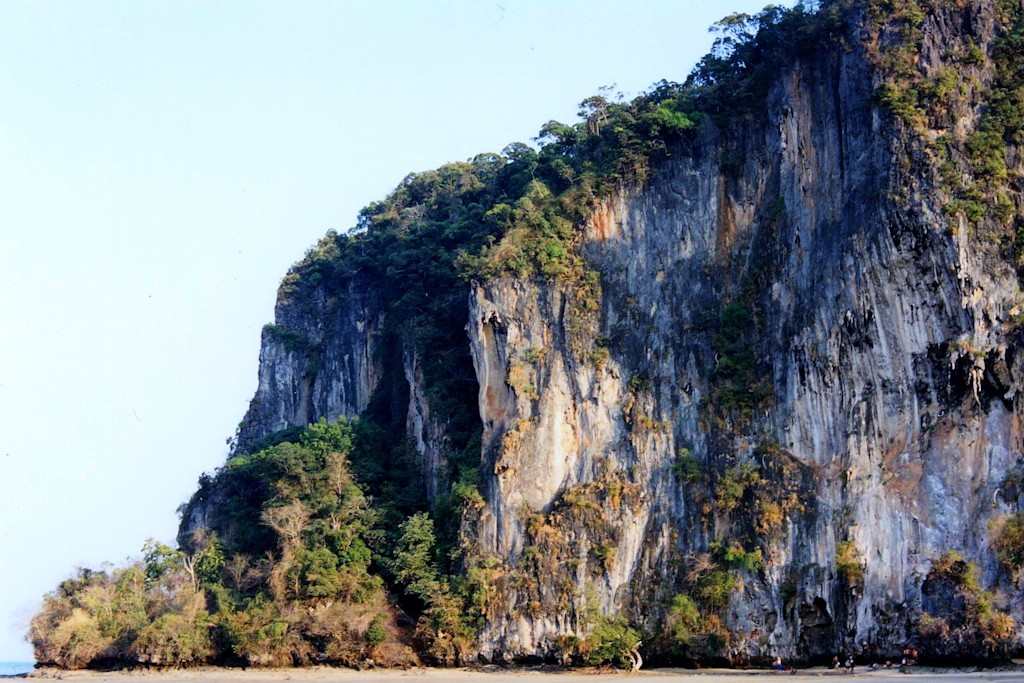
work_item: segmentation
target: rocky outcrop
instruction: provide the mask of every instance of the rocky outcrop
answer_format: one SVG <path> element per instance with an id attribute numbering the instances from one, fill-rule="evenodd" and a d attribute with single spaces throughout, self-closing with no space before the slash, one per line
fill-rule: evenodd
<path id="1" fill-rule="evenodd" d="M 1021 455 L 1020 368 L 1012 342 L 1012 314 L 1022 301 L 1015 271 L 961 218 L 944 213 L 944 198 L 914 133 L 873 104 L 877 77 L 864 50 L 852 48 L 805 59 L 781 76 L 771 92 L 767 117 L 740 140 L 725 140 L 710 126 L 687 158 L 668 163 L 643 189 L 625 188 L 601 205 L 588 224 L 583 251 L 601 278 L 600 313 L 579 349 L 572 292 L 563 286 L 507 278 L 480 285 L 471 294 L 469 331 L 480 388 L 486 505 L 479 522 L 480 552 L 500 558 L 525 579 L 510 583 L 482 637 L 483 656 L 502 659 L 555 653 L 566 636 L 584 636 L 584 613 L 595 605 L 605 614 L 626 613 L 637 623 L 655 625 L 683 581 L 683 569 L 717 540 L 758 544 L 766 559 L 764 570 L 746 571 L 725 612 L 734 656 L 822 657 L 858 642 L 893 652 L 913 634 L 912 621 L 921 608 L 921 586 L 932 561 L 954 548 L 981 566 L 987 586 L 1000 580 L 985 531 L 989 518 L 1012 509 L 996 494 Z M 683 448 L 713 474 L 748 461 L 765 473 L 782 459 L 796 475 L 788 490 L 798 497 L 777 534 L 752 538 L 753 510 L 724 511 L 706 501 L 708 493 L 672 473 Z M 758 376 L 771 390 L 747 418 L 723 409 L 715 384 L 725 362 L 713 321 L 728 306 L 748 311 Z M 600 513 L 614 528 L 558 525 L 579 487 L 603 487 L 610 471 L 638 489 L 637 497 L 604 497 Z M 529 585 L 557 580 L 533 559 L 537 548 L 551 551 L 543 533 L 561 535 L 560 570 L 571 578 L 559 592 L 534 591 Z M 855 586 L 836 568 L 839 544 L 850 544 L 866 572 Z M 954 24 L 953 9 L 928 19 L 926 44 L 939 44 Z"/>
<path id="2" fill-rule="evenodd" d="M 671 600 L 734 546 L 731 571 L 740 577 L 717 610 L 731 637 L 716 657 L 814 659 L 861 643 L 891 654 L 914 635 L 915 619 L 935 601 L 921 589 L 937 557 L 953 548 L 980 567 L 984 586 L 1012 589 L 990 548 L 988 520 L 1019 508 L 1011 475 L 1021 462 L 1021 287 L 994 215 L 969 220 L 951 207 L 948 177 L 962 171 L 955 153 L 947 164 L 933 152 L 942 132 L 961 140 L 977 127 L 995 71 L 990 60 L 956 57 L 970 48 L 990 56 L 996 38 L 993 1 L 939 5 L 922 20 L 916 70 L 935 80 L 955 69 L 961 97 L 949 102 L 943 122 L 910 123 L 879 104 L 881 49 L 894 40 L 856 5 L 842 38 L 796 60 L 773 79 L 764 111 L 706 123 L 642 184 L 618 187 L 588 218 L 578 247 L 596 280 L 501 276 L 473 284 L 469 291 L 466 328 L 479 394 L 482 505 L 462 525 L 470 562 L 484 557 L 495 572 L 479 644 L 483 658 L 557 657 L 574 638 L 584 637 L 596 614 L 623 615 L 652 634 L 660 631 Z M 387 323 L 375 283 L 354 275 L 341 290 L 305 278 L 285 280 L 273 325 L 264 330 L 257 392 L 239 430 L 235 452 L 249 451 L 272 434 L 319 419 L 362 414 L 387 376 L 402 386 L 405 435 L 416 451 L 429 503 L 437 504 L 449 490 L 447 414 L 431 405 L 432 388 L 422 372 L 423 352 Z M 186 509 L 183 530 L 208 525 L 217 492 L 207 492 Z M 1006 189 L 1013 215 L 1023 215 L 1019 182 Z M 1024 622 L 1024 603 L 1010 590 L 1004 605 Z M 1023 172 L 1020 153 L 1010 148 L 1011 176 Z"/>
<path id="3" fill-rule="evenodd" d="M 291 428 L 304 426 L 321 418 L 353 417 L 365 410 L 382 376 L 380 349 L 378 342 L 383 321 L 379 303 L 367 283 L 355 278 L 347 284 L 343 296 L 332 296 L 326 288 L 319 286 L 300 286 L 297 278 L 289 277 L 281 287 L 275 309 L 275 323 L 264 328 L 261 341 L 258 388 L 238 429 L 233 452 L 247 452 L 275 433 Z"/>
<path id="4" fill-rule="evenodd" d="M 425 500 L 433 505 L 448 486 L 447 450 L 450 446 L 444 418 L 436 416 L 418 359 L 419 352 L 411 335 L 386 329 L 386 308 L 377 293 L 379 284 L 365 274 L 347 275 L 339 284 L 305 272 L 317 264 L 315 251 L 291 270 L 279 289 L 274 321 L 262 331 L 257 390 L 231 444 L 231 455 L 248 453 L 320 419 L 356 418 L 364 413 L 375 398 L 386 404 L 401 404 L 403 437 L 415 452 Z M 235 532 L 230 515 L 225 515 L 223 496 L 210 479 L 202 478 L 199 491 L 181 508 L 180 543 L 187 548 L 197 529 L 213 530 L 228 540 Z"/>
<path id="5" fill-rule="evenodd" d="M 406 433 L 411 439 L 418 458 L 419 469 L 423 476 L 427 501 L 433 505 L 447 489 L 447 464 L 446 451 L 449 445 L 444 423 L 433 414 L 417 352 L 414 348 L 404 351 L 403 364 L 404 376 L 409 388 L 409 397 L 406 421 Z"/>

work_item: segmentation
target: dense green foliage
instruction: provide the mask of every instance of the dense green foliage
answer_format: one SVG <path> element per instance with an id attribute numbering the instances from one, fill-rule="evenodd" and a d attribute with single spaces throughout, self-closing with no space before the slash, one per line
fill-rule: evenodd
<path id="1" fill-rule="evenodd" d="M 724 471 L 717 480 L 715 501 L 716 507 L 723 512 L 731 512 L 737 508 L 750 488 L 757 485 L 760 481 L 760 474 L 756 465 L 747 461 Z"/>
<path id="2" fill-rule="evenodd" d="M 718 657 L 729 642 L 730 634 L 723 624 L 716 608 L 712 607 L 701 608 L 695 600 L 686 594 L 680 594 L 675 596 L 669 609 L 665 625 L 669 644 L 677 655 L 693 660 Z M 725 582 L 730 590 L 735 588 L 731 581 Z"/>
<path id="3" fill-rule="evenodd" d="M 737 593 L 743 590 L 745 578 L 755 576 L 765 568 L 765 557 L 760 547 L 748 548 L 737 538 L 726 541 L 710 541 L 707 552 L 688 556 L 679 591 L 667 607 L 667 614 L 658 637 L 672 656 L 694 662 L 719 660 L 726 655 L 732 636 L 725 624 L 725 616 L 731 602 Z M 749 474 L 755 470 L 744 468 Z"/>
<path id="4" fill-rule="evenodd" d="M 103 663 L 137 663 L 178 666 L 214 661 L 255 665 L 335 662 L 358 666 L 367 656 L 399 664 L 416 661 L 412 651 L 397 641 L 399 633 L 381 577 L 371 570 L 374 514 L 350 472 L 348 456 L 353 444 L 353 428 L 348 422 L 321 422 L 300 431 L 295 441 L 285 441 L 231 460 L 205 484 L 224 495 L 222 513 L 227 515 L 225 542 L 212 535 L 193 539 L 188 552 L 148 541 L 140 561 L 113 572 L 82 571 L 45 598 L 43 609 L 32 622 L 31 636 L 39 661 L 72 668 Z"/>
<path id="5" fill-rule="evenodd" d="M 703 57 L 691 74 L 686 84 L 701 111 L 710 114 L 723 128 L 742 115 L 757 115 L 763 111 L 763 105 L 782 68 L 802 56 L 820 52 L 828 45 L 842 40 L 843 24 L 843 1 L 798 3 L 792 8 L 770 4 L 757 14 L 733 13 L 711 27 L 716 39 L 710 53 Z"/>
<path id="6" fill-rule="evenodd" d="M 593 665 L 611 664 L 620 668 L 629 669 L 634 668 L 636 653 L 640 643 L 640 637 L 637 631 L 631 627 L 623 617 L 600 617 L 592 627 L 590 634 L 584 643 L 584 658 L 587 663 Z"/>
<path id="7" fill-rule="evenodd" d="M 676 458 L 673 464 L 672 469 L 673 473 L 678 481 L 685 484 L 692 484 L 700 481 L 703 475 L 701 464 L 692 454 L 689 448 L 682 447 L 677 450 Z"/>
<path id="8" fill-rule="evenodd" d="M 418 601 L 421 614 L 415 634 L 421 652 L 432 662 L 447 665 L 469 662 L 474 636 L 471 601 L 473 597 L 469 586 L 463 585 L 453 589 L 449 579 L 440 572 L 433 522 L 429 516 L 421 513 L 411 517 L 401 525 L 399 541 L 391 563 L 396 581 L 407 593 Z"/>

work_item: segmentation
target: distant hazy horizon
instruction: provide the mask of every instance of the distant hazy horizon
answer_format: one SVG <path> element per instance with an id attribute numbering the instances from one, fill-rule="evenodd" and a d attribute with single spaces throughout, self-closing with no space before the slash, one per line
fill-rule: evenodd
<path id="1" fill-rule="evenodd" d="M 218 466 L 255 387 L 260 327 L 271 320 L 278 279 L 328 229 L 348 229 L 362 206 L 387 194 L 405 175 L 533 138 L 543 121 L 573 119 L 578 102 L 608 83 L 631 96 L 659 79 L 681 80 L 712 42 L 706 27 L 726 13 L 758 10 L 765 1 L 655 0 L 642 5 L 607 0 L 387 2 L 219 2 L 64 3 L 15 1 L 4 3 L 0 33 L 0 180 L 7 194 L 0 204 L 0 306 L 6 328 L 0 339 L 0 544 L 0 660 L 25 661 L 32 657 L 23 632 L 42 595 L 78 566 L 117 562 L 137 553 L 147 536 L 171 542 L 177 525 L 176 507 L 193 491 L 198 474 Z"/>
<path id="2" fill-rule="evenodd" d="M 34 667 L 33 661 L 0 661 L 0 677 L 17 675 L 31 671 Z"/>

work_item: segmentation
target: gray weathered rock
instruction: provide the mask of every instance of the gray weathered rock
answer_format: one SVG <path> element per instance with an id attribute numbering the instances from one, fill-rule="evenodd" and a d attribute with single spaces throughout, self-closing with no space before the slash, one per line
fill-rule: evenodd
<path id="1" fill-rule="evenodd" d="M 464 529 L 479 556 L 491 557 L 503 570 L 479 647 L 488 660 L 555 655 L 568 637 L 585 635 L 589 612 L 621 613 L 655 632 L 690 566 L 717 541 L 763 550 L 764 570 L 746 570 L 725 611 L 733 656 L 817 657 L 862 641 L 891 652 L 907 640 L 922 605 L 922 585 L 934 559 L 953 548 L 980 566 L 985 586 L 1012 589 L 995 561 L 986 528 L 993 516 L 1016 510 L 1018 500 L 1000 489 L 1021 458 L 1020 349 L 1015 323 L 1023 305 L 1017 275 L 985 228 L 943 211 L 948 197 L 922 138 L 875 103 L 879 77 L 865 45 L 852 33 L 847 42 L 797 62 L 781 74 L 770 91 L 766 114 L 722 130 L 709 123 L 687 150 L 679 150 L 641 186 L 622 187 L 601 203 L 586 225 L 582 253 L 600 276 L 600 292 L 581 292 L 571 284 L 505 277 L 474 285 L 468 299 L 468 339 L 479 387 L 484 508 Z M 364 411 L 385 370 L 379 348 L 382 310 L 370 287 L 355 277 L 343 298 L 331 299 L 321 287 L 282 288 L 274 327 L 263 332 L 258 389 L 239 432 L 236 450 L 245 451 L 281 429 Z M 401 347 L 401 375 L 408 387 L 407 436 L 415 445 L 431 502 L 447 489 L 445 417 L 431 409 L 416 350 Z M 749 393 L 764 385 L 769 395 L 731 411 L 716 384 L 727 359 L 715 334 L 731 305 L 750 313 L 748 345 L 758 365 Z M 950 65 L 948 50 L 969 18 L 984 52 L 993 40 L 993 3 L 979 0 L 965 10 L 944 7 L 926 19 L 920 68 L 933 75 Z M 736 510 L 716 502 L 715 483 L 742 462 L 754 465 L 785 513 L 777 531 L 756 534 L 758 509 L 749 495 Z M 841 543 L 850 543 L 865 565 L 862 586 L 843 578 L 836 565 Z M 955 130 L 973 130 L 981 109 L 976 93 L 952 113 Z M 673 471 L 680 452 L 692 454 L 705 474 L 689 482 Z M 182 529 L 201 527 L 213 502 L 189 508 Z M 984 86 L 994 75 L 987 61 L 964 78 Z M 1022 619 L 1024 605 L 1013 590 L 1005 602 Z M 1009 160 L 1021 172 L 1021 157 L 1013 151 Z"/>
<path id="2" fill-rule="evenodd" d="M 359 279 L 351 281 L 343 298 L 333 298 L 321 287 L 304 287 L 295 292 L 287 279 L 281 288 L 275 310 L 275 325 L 264 328 L 261 342 L 258 389 L 240 426 L 233 450 L 240 452 L 248 451 L 275 432 L 311 423 L 321 418 L 334 419 L 343 416 L 356 416 L 365 409 L 380 379 L 381 371 L 377 343 L 382 322 L 379 304 L 370 289 Z"/>
<path id="3" fill-rule="evenodd" d="M 952 548 L 979 564 L 989 586 L 999 578 L 985 529 L 988 519 L 1011 509 L 995 494 L 1021 454 L 1019 368 L 1007 352 L 1009 312 L 1021 302 L 1016 274 L 958 218 L 948 218 L 927 165 L 904 168 L 904 156 L 920 157 L 911 133 L 873 105 L 874 76 L 862 51 L 853 49 L 802 62 L 785 73 L 771 92 L 767 120 L 740 140 L 724 141 L 710 128 L 689 157 L 670 162 L 643 189 L 625 188 L 603 203 L 587 226 L 585 254 L 602 276 L 601 316 L 591 337 L 610 339 L 610 357 L 602 369 L 572 349 L 569 293 L 542 283 L 503 279 L 476 287 L 470 298 L 469 332 L 480 385 L 487 503 L 479 524 L 480 549 L 518 567 L 530 540 L 528 517 L 557 508 L 568 490 L 598 480 L 607 467 L 638 483 L 642 497 L 618 522 L 612 565 L 575 574 L 569 598 L 529 606 L 527 591 L 511 589 L 481 638 L 484 656 L 504 659 L 555 652 L 559 636 L 579 634 L 588 594 L 605 613 L 625 612 L 641 623 L 656 624 L 676 587 L 681 562 L 739 531 L 734 520 L 705 512 L 671 472 L 678 448 L 684 446 L 709 468 L 754 458 L 759 441 L 778 444 L 810 478 L 812 506 L 787 518 L 784 533 L 769 543 L 764 574 L 748 572 L 726 611 L 736 651 L 752 656 L 820 657 L 856 641 L 894 650 L 911 635 L 909 622 L 921 602 L 921 585 L 932 560 Z M 706 318 L 725 303 L 747 299 L 757 308 L 758 352 L 773 389 L 773 400 L 742 429 L 712 425 L 704 408 L 718 360 Z M 848 538 L 867 563 L 862 591 L 845 590 L 836 568 L 837 544 Z M 513 366 L 540 348 L 544 359 L 531 364 L 528 391 L 509 386 Z M 585 562 L 587 530 L 562 529 Z M 926 43 L 940 43 L 947 26 L 932 18 Z M 742 160 L 738 171 L 721 167 L 723 150 Z M 540 583 L 554 580 L 544 571 L 522 570 Z M 630 387 L 631 378 L 644 378 L 641 392 Z"/>

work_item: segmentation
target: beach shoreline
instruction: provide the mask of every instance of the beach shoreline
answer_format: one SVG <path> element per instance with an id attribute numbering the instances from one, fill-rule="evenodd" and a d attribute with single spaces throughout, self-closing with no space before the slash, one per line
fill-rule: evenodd
<path id="1" fill-rule="evenodd" d="M 872 670 L 862 667 L 853 674 L 821 667 L 782 672 L 763 669 L 654 669 L 632 672 L 590 668 L 569 670 L 552 667 L 515 668 L 487 667 L 444 669 L 440 668 L 378 669 L 359 670 L 329 667 L 279 668 L 253 668 L 205 667 L 182 669 L 129 669 L 107 671 L 42 668 L 29 673 L 5 678 L 16 678 L 127 683 L 138 680 L 174 683 L 237 683 L 241 681 L 264 683 L 350 681 L 364 683 L 417 680 L 439 683 L 458 683 L 482 680 L 492 683 L 509 683 L 531 679 L 556 682 L 598 677 L 605 679 L 655 679 L 666 682 L 698 679 L 703 683 L 718 683 L 745 677 L 784 677 L 788 679 L 835 679 L 837 683 L 855 678 L 937 680 L 952 683 L 977 680 L 1024 681 L 1024 666 L 1009 666 L 987 669 L 972 667 L 956 668 L 916 667 L 904 675 L 896 668 Z"/>

